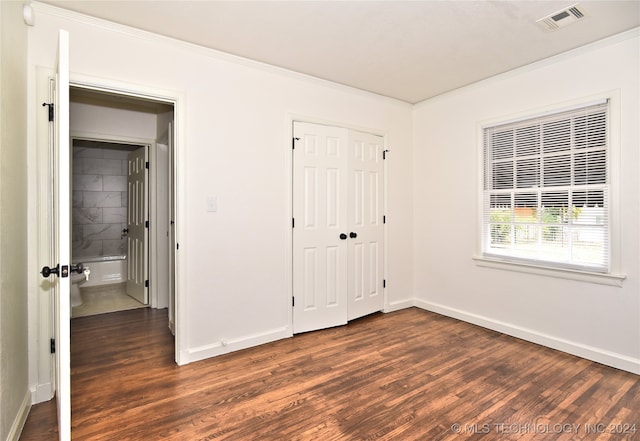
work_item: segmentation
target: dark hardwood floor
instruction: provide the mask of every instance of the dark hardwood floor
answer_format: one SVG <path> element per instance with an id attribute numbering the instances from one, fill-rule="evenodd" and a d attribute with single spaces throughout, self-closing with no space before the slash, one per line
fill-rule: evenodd
<path id="1" fill-rule="evenodd" d="M 640 440 L 640 376 L 621 371 L 423 310 L 412 308 L 388 314 L 375 314 L 344 326 L 302 335 L 177 368 L 173 361 L 173 339 L 167 328 L 166 311 L 140 309 L 72 320 L 72 436 L 74 440 L 445 440 L 463 439 L 504 440 Z M 55 401 L 34 405 L 20 440 L 57 440 Z"/>

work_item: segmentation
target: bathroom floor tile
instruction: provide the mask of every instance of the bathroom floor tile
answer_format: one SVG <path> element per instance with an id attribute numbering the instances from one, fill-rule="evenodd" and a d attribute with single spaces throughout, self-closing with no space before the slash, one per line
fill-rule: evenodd
<path id="1" fill-rule="evenodd" d="M 83 301 L 82 305 L 72 308 L 72 318 L 87 316 L 118 311 L 145 307 L 148 306 L 139 302 L 126 294 L 125 283 L 114 284 L 101 286 L 80 288 Z"/>

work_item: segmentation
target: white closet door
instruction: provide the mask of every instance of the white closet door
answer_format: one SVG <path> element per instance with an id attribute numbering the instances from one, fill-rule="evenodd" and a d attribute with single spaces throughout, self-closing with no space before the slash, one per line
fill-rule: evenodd
<path id="1" fill-rule="evenodd" d="M 294 333 L 302 332 L 347 324 L 347 254 L 348 240 L 347 215 L 348 153 L 347 149 L 348 131 L 340 128 L 296 122 L 294 126 L 293 179 L 293 213 L 294 217 L 293 240 L 293 291 L 294 295 L 293 322 Z"/>
<path id="2" fill-rule="evenodd" d="M 335 127 L 306 123 L 294 122 L 293 182 L 293 293 L 294 297 L 293 318 L 294 334 L 344 324 L 348 321 L 383 309 L 383 248 L 383 137 Z"/>
<path id="3" fill-rule="evenodd" d="M 383 220 L 383 138 L 372 134 L 349 131 L 349 156 L 348 217 L 349 234 L 348 245 L 348 319 L 351 320 L 383 309 L 383 243 L 384 239 Z"/>

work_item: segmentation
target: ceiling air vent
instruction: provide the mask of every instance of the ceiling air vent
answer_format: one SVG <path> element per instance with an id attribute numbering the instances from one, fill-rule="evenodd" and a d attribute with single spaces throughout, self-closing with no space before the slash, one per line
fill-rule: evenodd
<path id="1" fill-rule="evenodd" d="M 587 15 L 584 9 L 577 4 L 576 4 L 553 13 L 536 21 L 541 26 L 546 30 L 550 31 L 554 31 L 585 18 Z"/>

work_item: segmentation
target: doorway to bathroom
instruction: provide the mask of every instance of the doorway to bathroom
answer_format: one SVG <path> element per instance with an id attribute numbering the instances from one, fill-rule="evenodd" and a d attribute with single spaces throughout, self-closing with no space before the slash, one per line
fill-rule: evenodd
<path id="1" fill-rule="evenodd" d="M 174 329 L 174 305 L 175 293 L 173 278 L 175 267 L 173 256 L 175 236 L 173 232 L 175 199 L 173 195 L 173 134 L 174 104 L 76 86 L 70 86 L 70 133 L 72 165 L 72 262 L 87 269 L 85 277 L 76 277 L 78 290 L 72 284 L 72 318 L 141 307 L 169 308 L 170 329 Z M 79 291 L 81 298 L 74 297 Z"/>
<path id="2" fill-rule="evenodd" d="M 71 278 L 71 318 L 149 306 L 148 274 L 148 230 L 144 226 L 149 217 L 149 170 L 146 166 L 150 144 L 140 144 L 135 140 L 91 139 L 71 134 L 72 212 L 72 241 L 71 252 L 73 265 L 82 265 L 83 271 Z"/>

